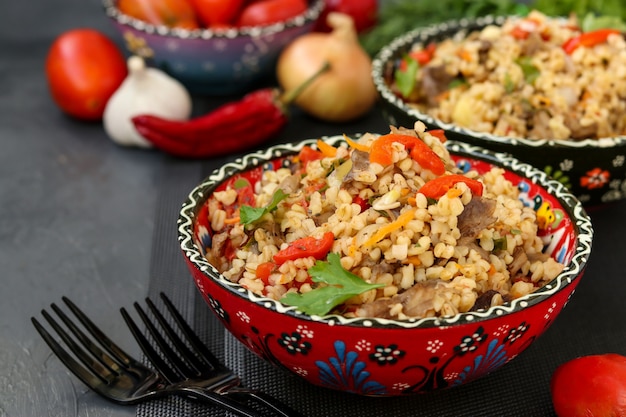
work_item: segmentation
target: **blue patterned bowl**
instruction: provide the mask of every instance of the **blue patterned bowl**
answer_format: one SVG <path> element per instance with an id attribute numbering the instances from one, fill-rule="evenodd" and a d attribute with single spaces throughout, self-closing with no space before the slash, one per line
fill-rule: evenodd
<path id="1" fill-rule="evenodd" d="M 372 77 L 381 99 L 383 115 L 391 125 L 402 126 L 412 126 L 416 120 L 424 122 L 429 129 L 444 129 L 449 139 L 460 141 L 499 152 L 509 153 L 517 158 L 538 168 L 564 184 L 588 208 L 596 208 L 608 203 L 626 198 L 626 136 L 611 138 L 576 140 L 560 140 L 548 139 L 534 140 L 501 136 L 475 131 L 436 119 L 416 109 L 392 91 L 390 85 L 396 63 L 417 43 L 424 45 L 479 30 L 489 25 L 501 25 L 505 17 L 486 16 L 475 20 L 465 19 L 443 23 L 413 30 L 397 38 L 381 49 L 373 61 Z"/>
<path id="2" fill-rule="evenodd" d="M 183 83 L 193 95 L 226 95 L 247 92 L 274 76 L 275 65 L 280 52 L 293 39 L 312 30 L 324 6 L 324 0 L 311 0 L 308 10 L 303 14 L 283 22 L 261 27 L 236 28 L 219 30 L 205 29 L 190 30 L 169 28 L 164 26 L 157 26 L 123 15 L 116 6 L 116 0 L 103 0 L 105 12 L 124 39 L 129 52 L 149 57 L 151 64 L 162 69 Z"/>
<path id="3" fill-rule="evenodd" d="M 462 385 L 495 371 L 522 353 L 553 323 L 571 297 L 583 274 L 591 249 L 593 232 L 590 219 L 579 201 L 559 182 L 549 179 L 546 174 L 505 154 L 498 154 L 465 144 L 449 141 L 447 145 L 457 166 L 484 172 L 495 166 L 504 167 L 507 178 L 524 191 L 524 201 L 545 203 L 558 220 L 545 233 L 546 252 L 566 266 L 555 279 L 532 293 L 499 306 L 473 312 L 461 313 L 451 317 L 396 320 L 373 318 L 348 318 L 336 315 L 312 316 L 300 312 L 294 307 L 257 295 L 224 277 L 205 257 L 206 249 L 210 248 L 212 232 L 207 201 L 213 194 L 239 181 L 247 181 L 253 185 L 260 179 L 262 171 L 282 166 L 286 158 L 297 154 L 304 145 L 314 145 L 315 139 L 299 143 L 275 146 L 265 151 L 250 154 L 218 169 L 192 190 L 181 209 L 178 221 L 178 237 L 183 256 L 199 291 L 213 312 L 230 332 L 249 349 L 263 359 L 316 385 L 336 390 L 370 396 L 397 396 L 428 392 Z M 343 140 L 343 135 L 325 139 L 336 146 Z"/>

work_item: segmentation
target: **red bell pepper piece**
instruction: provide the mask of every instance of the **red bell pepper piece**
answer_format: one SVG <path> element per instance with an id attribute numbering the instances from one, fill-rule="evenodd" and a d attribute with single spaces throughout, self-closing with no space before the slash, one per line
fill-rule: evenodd
<path id="1" fill-rule="evenodd" d="M 354 197 L 352 202 L 359 205 L 361 208 L 361 212 L 363 212 L 370 208 L 371 206 L 368 201 L 358 195 Z"/>
<path id="2" fill-rule="evenodd" d="M 563 50 L 568 54 L 570 54 L 580 46 L 587 47 L 592 47 L 603 43 L 607 41 L 608 37 L 612 34 L 619 34 L 621 31 L 614 29 L 600 29 L 589 32 L 586 32 L 579 35 L 571 38 L 562 45 Z"/>
<path id="3" fill-rule="evenodd" d="M 467 177 L 459 174 L 453 174 L 451 175 L 445 175 L 426 182 L 418 191 L 429 198 L 438 199 L 441 197 L 457 183 L 462 182 L 466 184 L 474 195 L 481 196 L 483 192 L 483 184 L 479 181 Z"/>
<path id="4" fill-rule="evenodd" d="M 411 157 L 423 168 L 431 171 L 436 175 L 442 175 L 445 171 L 445 165 L 439 156 L 427 145 L 420 139 L 414 136 L 391 133 L 379 137 L 373 143 L 370 152 L 370 162 L 375 162 L 385 166 L 392 163 L 392 155 L 393 149 L 392 144 L 395 142 L 403 144 L 410 153 Z"/>
<path id="5" fill-rule="evenodd" d="M 266 262 L 258 265 L 255 273 L 256 277 L 263 281 L 266 285 L 269 284 L 269 277 L 274 270 L 278 267 L 274 262 Z"/>
<path id="6" fill-rule="evenodd" d="M 309 236 L 294 241 L 286 248 L 281 250 L 274 255 L 273 259 L 279 266 L 287 261 L 311 256 L 318 260 L 324 259 L 332 247 L 334 240 L 334 236 L 332 232 L 327 232 L 319 239 Z"/>
<path id="7" fill-rule="evenodd" d="M 440 141 L 441 143 L 445 143 L 447 140 L 447 138 L 443 129 L 431 129 L 433 130 L 428 130 L 427 133 L 429 133 L 433 136 L 437 137 Z"/>
<path id="8" fill-rule="evenodd" d="M 410 57 L 419 63 L 419 65 L 423 66 L 429 63 L 432 59 L 436 50 L 436 43 L 429 43 L 425 49 L 416 50 L 409 53 Z"/>
<path id="9" fill-rule="evenodd" d="M 302 165 L 303 170 L 305 170 L 308 163 L 312 161 L 321 159 L 325 156 L 321 152 L 314 149 L 309 146 L 304 146 L 301 150 L 298 155 L 298 159 Z"/>

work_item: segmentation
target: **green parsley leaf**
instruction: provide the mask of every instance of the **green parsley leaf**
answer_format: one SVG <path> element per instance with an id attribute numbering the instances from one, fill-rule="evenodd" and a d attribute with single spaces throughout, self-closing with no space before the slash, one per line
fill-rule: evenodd
<path id="1" fill-rule="evenodd" d="M 241 224 L 248 225 L 253 223 L 257 221 L 267 213 L 274 211 L 277 207 L 279 203 L 283 200 L 289 196 L 280 189 L 277 189 L 273 195 L 271 200 L 269 204 L 265 207 L 258 207 L 258 208 L 245 205 L 240 206 L 240 220 Z"/>
<path id="2" fill-rule="evenodd" d="M 310 315 L 324 315 L 328 313 L 335 307 L 343 303 L 352 297 L 362 293 L 371 289 L 383 287 L 385 284 L 369 284 L 356 275 L 344 269 L 341 265 L 339 255 L 335 253 L 330 253 L 327 258 L 329 262 L 317 261 L 308 271 L 314 282 L 328 284 L 325 286 L 321 286 L 303 294 L 295 293 L 287 293 L 281 300 L 284 304 L 295 306 L 301 311 Z"/>
<path id="3" fill-rule="evenodd" d="M 526 84 L 533 84 L 538 77 L 539 77 L 540 73 L 539 69 L 532 63 L 532 57 L 521 57 L 515 61 L 521 68 L 525 78 Z"/>
<path id="4" fill-rule="evenodd" d="M 404 97 L 408 97 L 412 92 L 414 90 L 417 79 L 416 80 L 417 73 L 419 66 L 418 62 L 414 59 L 407 55 L 403 58 L 403 62 L 406 62 L 406 68 L 401 70 L 400 68 L 396 69 L 394 75 L 396 84 L 399 90 Z"/>
<path id="5" fill-rule="evenodd" d="M 515 84 L 511 78 L 509 73 L 507 73 L 505 74 L 504 85 L 506 93 L 512 93 L 515 89 Z"/>

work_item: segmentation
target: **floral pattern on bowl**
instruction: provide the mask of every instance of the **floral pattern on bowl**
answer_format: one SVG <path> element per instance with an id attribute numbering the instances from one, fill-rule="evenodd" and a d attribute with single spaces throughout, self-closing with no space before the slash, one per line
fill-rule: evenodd
<path id="1" fill-rule="evenodd" d="M 250 350 L 269 362 L 314 384 L 336 390 L 370 396 L 395 396 L 426 392 L 462 385 L 498 369 L 519 355 L 550 326 L 571 297 L 583 274 L 591 249 L 593 231 L 590 220 L 580 202 L 557 181 L 551 179 L 544 173 L 505 154 L 499 154 L 462 143 L 448 141 L 447 145 L 458 167 L 465 170 L 473 169 L 484 172 L 494 165 L 506 167 L 506 177 L 521 189 L 524 203 L 539 208 L 544 218 L 542 233 L 547 253 L 567 265 L 557 278 L 535 292 L 506 304 L 475 312 L 463 313 L 452 317 L 412 319 L 403 321 L 372 318 L 349 318 L 333 315 L 321 317 L 309 316 L 279 302 L 256 295 L 224 278 L 204 257 L 205 249 L 211 245 L 211 231 L 205 202 L 210 195 L 233 181 L 246 181 L 254 185 L 264 169 L 274 169 L 286 162 L 285 156 L 297 153 L 302 146 L 316 142 L 312 140 L 296 144 L 281 145 L 248 155 L 217 170 L 192 191 L 182 207 L 178 223 L 179 240 L 184 257 L 198 289 L 212 310 L 231 333 Z M 341 143 L 343 137 L 324 138 L 332 144 Z"/>

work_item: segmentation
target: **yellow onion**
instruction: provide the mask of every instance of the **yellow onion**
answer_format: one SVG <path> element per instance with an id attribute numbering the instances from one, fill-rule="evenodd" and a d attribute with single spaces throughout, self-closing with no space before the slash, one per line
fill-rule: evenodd
<path id="1" fill-rule="evenodd" d="M 346 122 L 362 116 L 369 111 L 376 101 L 377 95 L 371 76 L 371 59 L 360 45 L 352 17 L 345 14 L 333 12 L 327 16 L 327 23 L 333 30 L 329 33 L 312 32 L 298 37 L 285 48 L 279 57 L 277 65 L 277 80 L 284 91 L 291 91 L 313 76 L 326 63 L 330 64 L 330 69 L 321 74 L 303 91 L 297 97 L 294 103 L 307 113 L 322 120 L 332 122 Z"/>

